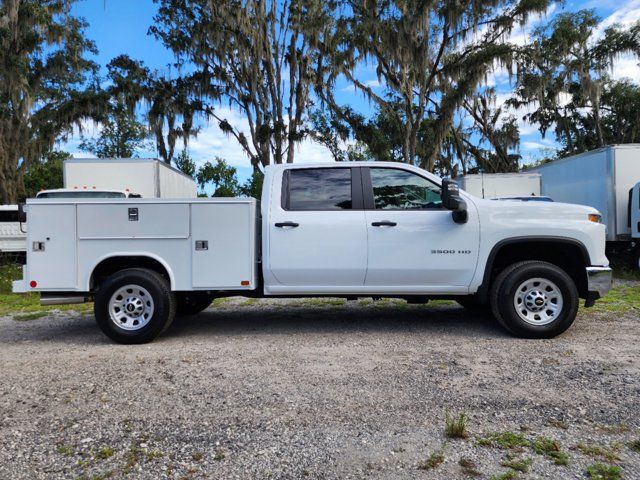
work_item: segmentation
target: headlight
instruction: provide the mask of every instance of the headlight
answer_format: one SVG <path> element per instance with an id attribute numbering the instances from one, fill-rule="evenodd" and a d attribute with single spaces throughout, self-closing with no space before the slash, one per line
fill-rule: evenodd
<path id="1" fill-rule="evenodd" d="M 588 220 L 592 222 L 598 223 L 602 222 L 601 221 L 602 216 L 599 214 L 588 214 Z"/>

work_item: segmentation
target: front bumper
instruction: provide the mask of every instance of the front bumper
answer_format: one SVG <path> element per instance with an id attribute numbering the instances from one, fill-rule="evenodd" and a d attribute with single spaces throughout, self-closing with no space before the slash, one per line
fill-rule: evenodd
<path id="1" fill-rule="evenodd" d="M 588 292 L 585 304 L 586 308 L 592 306 L 596 300 L 606 295 L 611 288 L 612 284 L 612 269 L 608 267 L 593 267 L 586 267 L 587 279 L 587 287 Z"/>

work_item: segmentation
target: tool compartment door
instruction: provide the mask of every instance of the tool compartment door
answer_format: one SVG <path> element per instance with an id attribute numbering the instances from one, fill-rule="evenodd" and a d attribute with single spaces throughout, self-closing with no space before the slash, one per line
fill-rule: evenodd
<path id="1" fill-rule="evenodd" d="M 29 223 L 27 253 L 27 263 L 29 274 L 29 279 L 37 282 L 37 290 L 74 290 L 76 286 L 76 209 L 74 204 L 28 204 L 28 219 Z M 34 244 L 41 245 L 35 249 Z"/>
<path id="2" fill-rule="evenodd" d="M 236 202 L 191 204 L 192 282 L 194 288 L 223 289 L 255 289 L 255 202 Z"/>

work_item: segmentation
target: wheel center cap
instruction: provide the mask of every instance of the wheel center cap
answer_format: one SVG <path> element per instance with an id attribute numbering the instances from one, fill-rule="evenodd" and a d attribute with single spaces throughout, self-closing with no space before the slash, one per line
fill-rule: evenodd
<path id="1" fill-rule="evenodd" d="M 538 297 L 535 301 L 536 305 L 540 306 L 541 305 L 544 303 L 543 299 L 539 298 Z"/>

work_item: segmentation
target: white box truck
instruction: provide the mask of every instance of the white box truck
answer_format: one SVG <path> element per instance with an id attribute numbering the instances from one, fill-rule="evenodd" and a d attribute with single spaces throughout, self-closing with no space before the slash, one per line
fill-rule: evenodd
<path id="1" fill-rule="evenodd" d="M 610 289 L 611 273 L 605 253 L 605 230 L 595 209 L 577 205 L 531 202 L 482 200 L 459 190 L 455 183 L 407 164 L 378 162 L 343 162 L 320 165 L 272 165 L 266 170 L 259 210 L 255 199 L 30 199 L 25 206 L 29 222 L 27 262 L 23 269 L 23 279 L 13 283 L 14 292 L 39 292 L 45 304 L 93 301 L 96 320 L 103 332 L 118 343 L 147 343 L 165 330 L 177 314 L 193 314 L 206 308 L 214 297 L 241 295 L 255 297 L 286 296 L 396 297 L 420 303 L 436 298 L 453 298 L 466 307 L 491 309 L 496 319 L 513 334 L 533 338 L 550 338 L 566 330 L 575 319 L 580 297 L 590 306 Z"/>
<path id="2" fill-rule="evenodd" d="M 130 192 L 140 195 L 144 198 L 197 198 L 197 187 L 194 179 L 168 164 L 157 159 L 136 158 L 114 159 L 90 159 L 71 159 L 64 162 L 63 172 L 64 188 L 78 190 L 85 189 L 112 190 Z"/>
<path id="3" fill-rule="evenodd" d="M 490 199 L 504 197 L 519 197 L 540 196 L 541 192 L 540 179 L 540 174 L 536 173 L 507 173 L 485 174 L 468 174 L 455 179 L 461 188 L 467 192 L 477 197 Z"/>
<path id="4" fill-rule="evenodd" d="M 610 146 L 561 159 L 532 169 L 541 175 L 543 195 L 551 197 L 555 201 L 591 206 L 601 212 L 606 229 L 606 238 L 611 246 L 632 246 L 632 242 L 636 244 L 634 248 L 635 267 L 640 269 L 640 250 L 637 245 L 640 238 L 640 144 L 611 145 Z"/>

